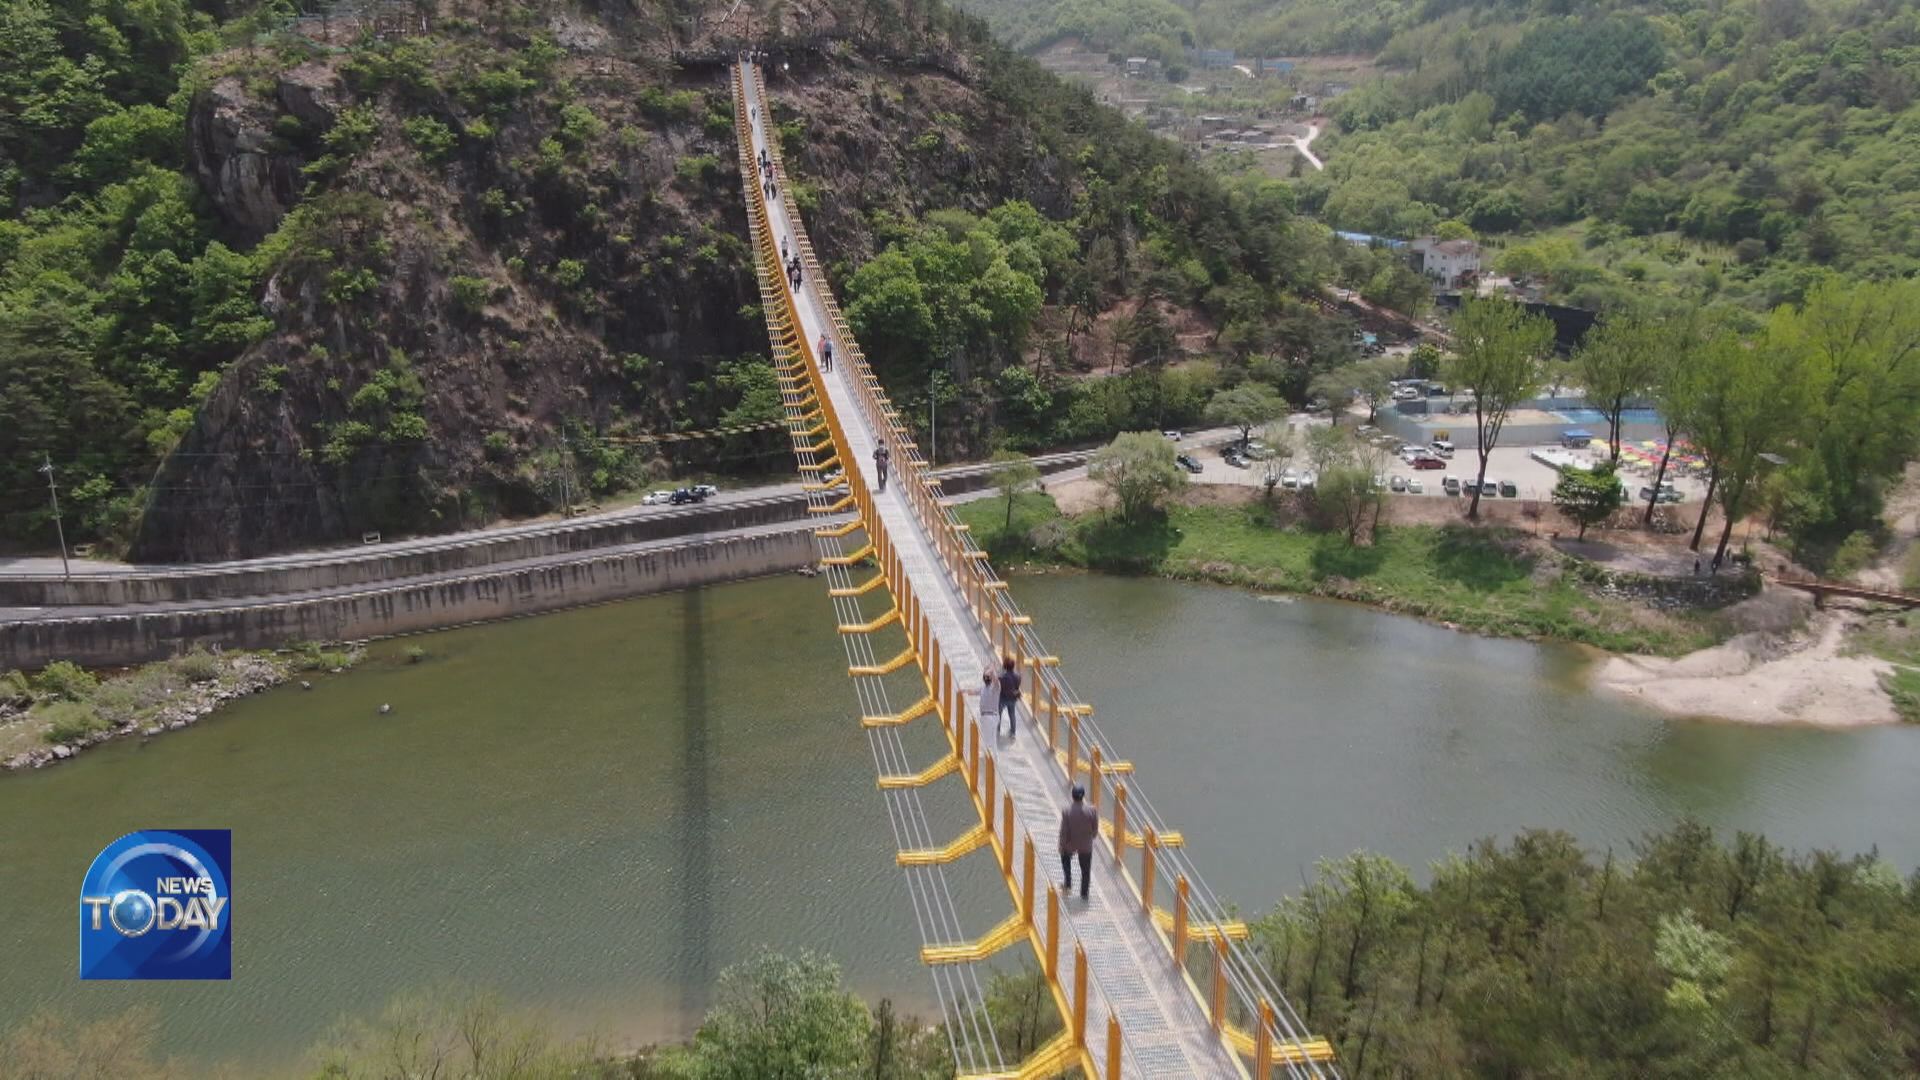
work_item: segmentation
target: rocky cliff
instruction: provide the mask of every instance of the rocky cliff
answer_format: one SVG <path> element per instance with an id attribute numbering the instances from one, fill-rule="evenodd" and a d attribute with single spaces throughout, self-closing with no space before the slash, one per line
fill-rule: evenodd
<path id="1" fill-rule="evenodd" d="M 541 4 L 501 16 L 444 6 L 422 32 L 335 45 L 287 33 L 273 49 L 226 54 L 206 65 L 189 112 L 189 169 L 237 245 L 259 244 L 271 333 L 228 366 L 154 479 L 131 555 L 138 560 L 207 561 L 356 538 L 363 532 L 439 531 L 552 506 L 561 490 L 611 490 L 661 464 L 621 436 L 712 426 L 736 406 L 765 347 L 746 246 L 725 62 L 740 26 L 716 24 L 730 4 L 675 17 L 667 7 L 589 11 Z M 1000 116 L 973 80 L 965 42 L 925 16 L 883 25 L 836 21 L 833 6 L 815 4 L 754 29 L 786 66 L 776 90 L 791 144 L 818 180 L 796 196 L 817 215 L 827 257 L 866 255 L 876 208 L 909 216 L 940 205 L 988 206 L 1014 194 L 1062 207 L 1068 191 L 1019 119 Z M 908 156 L 900 132 L 946 128 L 980 133 L 961 154 Z"/>

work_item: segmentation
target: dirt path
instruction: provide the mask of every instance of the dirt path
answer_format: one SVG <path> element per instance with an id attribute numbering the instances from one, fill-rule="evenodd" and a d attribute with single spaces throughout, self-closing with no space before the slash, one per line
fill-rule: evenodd
<path id="1" fill-rule="evenodd" d="M 1845 633 L 1858 619 L 1847 611 L 1817 615 L 1803 630 L 1788 637 L 1761 633 L 1742 634 L 1726 643 L 1672 660 L 1637 657 L 1614 657 L 1595 667 L 1591 678 L 1596 689 L 1617 693 L 1673 715 L 1709 717 L 1756 724 L 1802 724 L 1839 728 L 1899 722 L 1899 718 L 1879 680 L 1892 666 L 1876 657 L 1842 655 Z"/>

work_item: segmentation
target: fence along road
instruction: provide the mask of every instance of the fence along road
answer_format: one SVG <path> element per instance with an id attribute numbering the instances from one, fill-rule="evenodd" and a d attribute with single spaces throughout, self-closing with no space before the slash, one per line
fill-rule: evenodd
<path id="1" fill-rule="evenodd" d="M 1092 1077 L 1249 1077 L 1334 1075 L 1327 1041 L 1311 1037 L 1246 947 L 1246 925 L 1230 918 L 1185 857 L 1183 838 L 1165 826 L 1059 669 L 965 530 L 938 498 L 938 486 L 867 366 L 828 289 L 800 222 L 781 197 L 789 189 L 778 148 L 766 138 L 769 100 L 758 67 L 742 62 L 735 70 L 734 89 L 743 189 L 754 237 L 761 291 L 792 437 L 817 512 L 858 511 L 858 521 L 816 533 L 878 766 L 926 947 L 963 1076 L 1047 1076 L 1075 1067 Z M 978 979 L 954 973 L 1024 940 L 1035 950 L 1066 1025 L 1060 1036 L 1022 1063 L 1002 1063 L 977 1021 L 954 1022 L 979 1005 Z M 923 875 L 974 853 L 990 852 L 1008 887 L 1013 913 L 972 940 L 961 939 L 950 893 Z M 1063 896 L 1053 883 L 1058 813 L 1073 783 L 1084 783 L 1104 822 L 1090 901 Z M 962 692 L 1002 655 L 1016 659 L 1026 683 L 1018 737 L 983 733 Z M 944 845 L 925 835 L 925 816 L 901 796 L 952 775 L 965 784 L 981 823 Z M 942 724 L 949 753 L 913 772 L 890 734 L 911 721 Z M 896 713 L 884 700 L 884 678 L 917 666 L 926 696 Z M 869 461 L 882 440 L 891 449 L 894 476 L 885 493 L 871 490 Z M 791 289 L 781 258 L 782 242 L 804 265 L 802 288 Z M 770 200 L 758 180 L 763 151 L 772 163 L 777 194 Z M 834 371 L 823 373 L 813 349 L 823 336 L 833 343 Z M 884 587 L 891 603 L 882 611 L 862 611 L 857 600 Z M 873 649 L 873 639 L 888 633 L 905 635 L 904 649 Z M 872 561 L 879 573 L 856 586 L 850 572 Z M 851 552 L 842 549 L 856 531 L 866 536 Z"/>

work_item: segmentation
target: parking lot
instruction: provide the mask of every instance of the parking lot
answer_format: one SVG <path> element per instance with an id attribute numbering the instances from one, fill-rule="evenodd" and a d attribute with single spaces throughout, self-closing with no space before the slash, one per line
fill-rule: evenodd
<path id="1" fill-rule="evenodd" d="M 1557 469 L 1532 457 L 1533 451 L 1559 447 L 1528 446 L 1497 446 L 1489 457 L 1487 480 L 1515 484 L 1518 499 L 1549 500 L 1558 476 Z M 1458 452 L 1442 470 L 1416 470 L 1397 457 L 1382 450 L 1381 474 L 1421 479 L 1424 491 L 1418 494 L 1407 493 L 1408 497 L 1430 497 L 1443 494 L 1443 480 L 1450 475 L 1466 483 L 1478 472 L 1477 452 L 1465 450 Z M 1237 485 L 1258 488 L 1264 485 L 1265 463 L 1256 461 L 1246 468 L 1234 467 L 1222 459 L 1220 448 L 1188 451 L 1202 465 L 1202 471 L 1190 478 L 1195 483 Z M 1304 432 L 1309 425 L 1324 425 L 1328 421 L 1298 413 L 1287 421 L 1294 449 L 1291 459 L 1278 463 L 1279 467 L 1306 470 Z M 1669 470 L 1668 477 L 1685 502 L 1697 503 L 1704 493 L 1705 481 Z M 1622 474 L 1631 494 L 1652 483 L 1651 475 L 1628 470 Z M 1595 443 L 1589 450 L 1572 452 L 1574 457 L 1588 461 L 1604 460 L 1607 450 L 1603 443 Z"/>

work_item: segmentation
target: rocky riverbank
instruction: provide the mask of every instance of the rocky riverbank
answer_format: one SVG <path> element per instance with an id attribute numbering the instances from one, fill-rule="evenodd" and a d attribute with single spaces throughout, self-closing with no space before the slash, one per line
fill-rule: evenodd
<path id="1" fill-rule="evenodd" d="M 301 670 L 345 670 L 362 656 L 357 648 L 329 651 L 312 646 L 276 652 L 197 652 L 100 677 L 69 664 L 56 664 L 32 678 L 9 672 L 0 691 L 0 769 L 36 769 L 64 761 L 93 746 L 129 736 L 152 737 L 190 727 L 211 715 L 227 702 L 285 683 Z"/>

